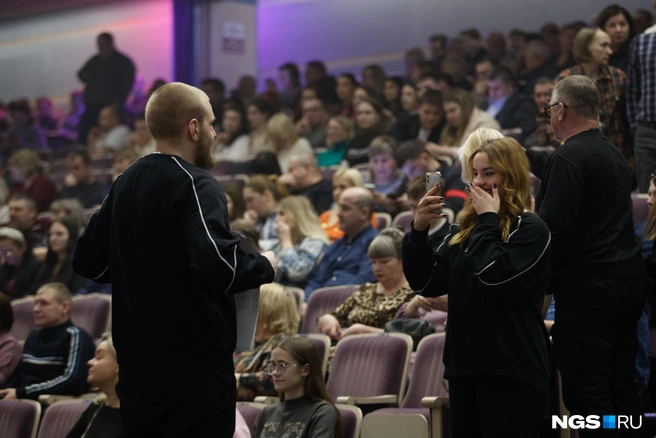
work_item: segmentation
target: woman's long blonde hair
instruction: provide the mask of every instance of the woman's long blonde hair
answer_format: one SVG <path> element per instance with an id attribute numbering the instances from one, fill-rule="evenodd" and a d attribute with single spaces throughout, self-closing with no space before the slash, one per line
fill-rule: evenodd
<path id="1" fill-rule="evenodd" d="M 306 196 L 290 196 L 283 199 L 279 202 L 278 207 L 284 212 L 285 216 L 290 215 L 295 219 L 296 225 L 292 232 L 300 240 L 306 237 L 317 238 L 328 244 L 329 240 L 320 224 L 318 215 Z"/>
<path id="2" fill-rule="evenodd" d="M 531 189 L 528 160 L 523 149 L 517 141 L 511 138 L 501 138 L 484 144 L 472 154 L 466 165 L 473 175 L 473 161 L 476 155 L 482 153 L 487 153 L 489 163 L 492 168 L 503 175 L 503 180 L 499 188 L 500 196 L 499 226 L 502 231 L 502 240 L 506 240 L 510 233 L 510 226 L 525 210 L 530 208 L 531 202 Z M 460 244 L 463 248 L 473 230 L 478 224 L 478 216 L 472 204 L 470 199 L 466 199 L 460 223 L 460 230 L 450 241 L 449 246 Z"/>
<path id="3" fill-rule="evenodd" d="M 652 241 L 656 240 L 656 202 L 650 209 L 646 223 L 644 233 L 644 237 L 648 240 Z"/>

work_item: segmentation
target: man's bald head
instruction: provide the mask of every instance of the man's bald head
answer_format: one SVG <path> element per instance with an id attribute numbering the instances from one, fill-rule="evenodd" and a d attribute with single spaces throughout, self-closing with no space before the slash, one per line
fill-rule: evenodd
<path id="1" fill-rule="evenodd" d="M 155 140 L 177 140 L 184 136 L 186 129 L 194 118 L 200 123 L 204 122 L 205 106 L 209 105 L 209 98 L 204 92 L 197 88 L 179 82 L 167 83 L 155 91 L 148 101 L 146 108 L 146 120 L 148 128 Z"/>
<path id="2" fill-rule="evenodd" d="M 370 191 L 361 187 L 352 187 L 343 191 L 338 201 L 339 209 L 338 215 L 340 224 L 340 229 L 344 231 L 346 236 L 350 239 L 369 225 L 375 205 L 373 197 Z"/>

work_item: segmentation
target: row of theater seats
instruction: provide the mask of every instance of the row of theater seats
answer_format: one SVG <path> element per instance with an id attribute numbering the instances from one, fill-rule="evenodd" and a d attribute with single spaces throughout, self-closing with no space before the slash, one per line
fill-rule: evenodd
<path id="1" fill-rule="evenodd" d="M 87 294 L 73 297 L 70 314 L 72 323 L 88 332 L 95 339 L 100 339 L 103 333 L 107 331 L 111 331 L 111 295 L 96 293 Z M 14 322 L 10 333 L 16 339 L 21 342 L 25 341 L 30 333 L 34 330 L 34 297 L 29 297 L 12 301 L 11 303 L 14 316 Z"/>
<path id="2" fill-rule="evenodd" d="M 44 409 L 40 403 L 32 400 L 18 400 L 0 401 L 0 429 L 2 438 L 65 438 L 92 401 L 88 399 L 77 399 L 73 400 L 60 401 L 45 409 L 45 413 L 42 418 L 42 410 Z"/>

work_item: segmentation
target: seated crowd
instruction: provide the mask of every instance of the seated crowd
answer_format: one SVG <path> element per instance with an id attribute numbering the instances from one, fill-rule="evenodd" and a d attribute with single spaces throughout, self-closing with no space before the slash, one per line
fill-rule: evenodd
<path id="1" fill-rule="evenodd" d="M 411 225 L 399 222 L 402 215 L 414 215 L 426 191 L 426 172 L 439 172 L 444 216 L 429 223 L 428 235 L 435 250 L 446 240 L 451 224 L 459 222 L 468 195 L 466 186 L 476 179 L 465 164 L 482 145 L 509 136 L 522 144 L 535 179 L 539 181 L 551 153 L 561 145 L 551 128 L 548 108 L 555 83 L 571 75 L 588 75 L 602 92 L 601 124 L 603 132 L 636 170 L 627 106 L 628 44 L 637 32 L 631 15 L 619 5 L 604 9 L 594 27 L 578 21 L 561 27 L 548 23 L 536 34 L 513 29 L 508 38 L 495 31 L 485 41 L 476 29 L 467 29 L 450 41 L 444 34 L 430 37 L 430 59 L 420 47 L 407 51 L 405 76 L 388 75 L 378 64 L 363 68 L 360 83 L 351 72 L 332 77 L 320 60 L 307 63 L 303 88 L 298 65 L 287 62 L 279 68 L 281 89 L 257 94 L 253 78 L 245 76 L 227 100 L 223 81 L 208 77 L 200 87 L 210 96 L 218 135 L 212 147 L 217 166 L 210 171 L 223 183 L 232 230 L 244 232 L 262 251 L 273 250 L 279 262 L 275 283 L 261 287 L 254 350 L 234 354 L 238 400 L 251 401 L 258 395 L 279 396 L 281 401 L 264 409 L 255 424 L 255 436 L 264 436 L 292 417 L 302 425 L 304 436 L 341 436 L 340 413 L 326 393 L 319 357 L 309 341 L 296 336 L 310 299 L 319 288 L 354 284 L 358 289 L 338 307 L 310 322 L 315 330 L 330 337 L 334 345 L 348 335 L 384 332 L 385 324 L 397 318 L 426 318 L 430 312 L 448 312 L 448 296 L 428 298 L 414 294 L 404 274 L 401 251 L 402 238 Z M 96 436 L 94 429 L 118 435 L 117 360 L 109 334 L 95 348 L 91 337 L 69 321 L 72 295 L 112 290 L 75 274 L 71 265 L 72 252 L 92 209 L 102 204 L 114 180 L 135 160 L 156 150 L 140 107 L 103 106 L 81 145 L 72 145 L 81 103 L 73 92 L 69 116 L 57 115 L 49 98 L 39 98 L 34 112 L 26 99 L 0 105 L 0 160 L 5 167 L 0 183 L 0 369 L 1 397 L 37 399 L 40 394 L 80 395 L 96 387 L 106 396 L 84 413 L 69 436 Z M 22 353 L 9 333 L 13 319 L 10 301 L 33 296 L 36 329 L 26 341 Z M 607 22 L 624 20 L 623 31 L 615 31 Z M 59 164 L 51 155 L 58 150 L 68 151 Z M 649 206 L 653 205 L 656 189 L 651 179 Z M 656 395 L 656 382 L 650 381 L 651 401 Z M 647 186 L 639 178 L 633 188 Z M 12 124 L 3 119 L 8 111 Z"/>

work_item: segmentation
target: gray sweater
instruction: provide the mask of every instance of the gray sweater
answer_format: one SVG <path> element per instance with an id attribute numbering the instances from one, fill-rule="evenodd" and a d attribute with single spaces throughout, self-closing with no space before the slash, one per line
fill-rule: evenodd
<path id="1" fill-rule="evenodd" d="M 329 403 L 325 401 L 314 401 L 306 396 L 284 401 L 265 407 L 256 420 L 253 437 L 258 438 L 334 438 L 336 425 L 336 409 Z"/>

